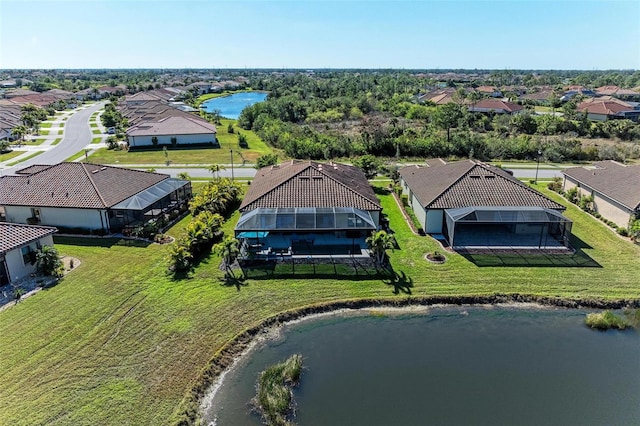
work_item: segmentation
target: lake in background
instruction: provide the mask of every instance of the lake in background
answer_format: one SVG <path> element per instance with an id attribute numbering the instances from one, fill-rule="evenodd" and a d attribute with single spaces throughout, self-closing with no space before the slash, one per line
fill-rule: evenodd
<path id="1" fill-rule="evenodd" d="M 265 100 L 268 94 L 264 92 L 240 92 L 227 96 L 219 97 L 208 100 L 201 104 L 201 108 L 207 112 L 212 112 L 216 110 L 219 110 L 222 117 L 233 119 L 237 119 L 242 111 L 246 107 Z"/>
<path id="2" fill-rule="evenodd" d="M 296 425 L 439 425 L 462 424 L 485 425 L 623 425 L 640 424 L 640 337 L 636 331 L 591 331 L 583 323 L 587 311 L 548 308 L 463 307 L 432 307 L 426 314 L 340 314 L 313 318 L 285 326 L 281 339 L 259 345 L 227 374 L 205 417 L 205 424 L 230 425 L 260 425 L 260 418 L 251 412 L 249 402 L 254 396 L 258 373 L 297 352 L 302 354 L 304 369 L 300 385 L 293 390 L 297 408 Z"/>

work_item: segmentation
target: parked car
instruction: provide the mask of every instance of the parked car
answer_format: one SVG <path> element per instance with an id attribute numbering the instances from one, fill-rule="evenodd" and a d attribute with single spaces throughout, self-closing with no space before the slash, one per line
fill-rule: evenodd
<path id="1" fill-rule="evenodd" d="M 107 133 L 110 134 L 115 134 L 116 132 L 115 127 L 110 127 L 107 129 Z"/>

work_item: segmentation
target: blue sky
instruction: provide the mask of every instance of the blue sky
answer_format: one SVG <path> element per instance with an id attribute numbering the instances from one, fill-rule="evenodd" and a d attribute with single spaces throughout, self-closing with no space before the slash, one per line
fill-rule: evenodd
<path id="1" fill-rule="evenodd" d="M 378 68 L 431 69 L 437 68 L 522 69 L 640 69 L 640 2 L 635 0 L 604 1 L 488 1 L 327 1 L 323 0 L 255 1 L 72 0 L 57 1 L 0 0 L 0 68 Z"/>

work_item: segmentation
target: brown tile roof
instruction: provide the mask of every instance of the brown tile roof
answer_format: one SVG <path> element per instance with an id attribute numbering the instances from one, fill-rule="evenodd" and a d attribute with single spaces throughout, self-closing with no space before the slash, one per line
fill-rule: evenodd
<path id="1" fill-rule="evenodd" d="M 633 107 L 619 100 L 607 100 L 591 99 L 593 100 L 582 102 L 576 109 L 577 112 L 587 112 L 592 114 L 611 115 L 615 115 L 623 111 L 629 111 L 633 110 Z"/>
<path id="2" fill-rule="evenodd" d="M 380 203 L 362 171 L 356 167 L 342 164 L 324 164 L 308 161 L 300 161 L 292 160 L 291 162 L 263 168 L 258 171 L 240 207 L 241 212 L 258 208 L 313 207 L 350 207 L 366 210 L 381 210 Z"/>
<path id="3" fill-rule="evenodd" d="M 595 163 L 596 168 L 577 167 L 566 169 L 561 172 L 567 176 L 618 202 L 623 205 L 632 210 L 640 209 L 640 166 L 626 166 L 614 161 L 603 161 Z"/>
<path id="4" fill-rule="evenodd" d="M 490 111 L 492 110 L 497 112 L 504 111 L 510 113 L 524 109 L 522 106 L 514 103 L 497 99 L 483 99 L 470 106 L 469 109 L 471 111 Z"/>
<path id="5" fill-rule="evenodd" d="M 11 250 L 15 249 L 30 243 L 58 231 L 53 227 L 37 226 L 0 222 L 0 254 L 4 254 Z"/>
<path id="6" fill-rule="evenodd" d="M 400 174 L 420 203 L 426 208 L 444 209 L 466 207 L 499 207 L 503 206 L 520 207 L 530 206 L 541 207 L 564 211 L 564 207 L 524 184 L 502 170 L 484 163 L 479 163 L 469 160 L 449 163 L 430 162 L 428 167 L 420 166 L 408 166 L 400 169 Z"/>
<path id="7" fill-rule="evenodd" d="M 88 163 L 62 163 L 37 171 L 31 175 L 5 176 L 0 178 L 0 205 L 10 205 L 52 207 L 87 208 L 105 208 L 110 207 L 128 198 L 169 177 L 168 175 Z"/>

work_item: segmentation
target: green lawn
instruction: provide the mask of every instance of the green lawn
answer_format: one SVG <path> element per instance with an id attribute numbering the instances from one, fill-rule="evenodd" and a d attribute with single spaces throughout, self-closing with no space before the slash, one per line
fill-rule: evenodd
<path id="1" fill-rule="evenodd" d="M 58 135 L 62 135 L 64 132 L 65 131 L 61 129 L 58 131 Z"/>
<path id="2" fill-rule="evenodd" d="M 95 128 L 99 127 L 98 126 L 98 124 L 94 122 L 92 122 L 91 124 L 90 122 L 90 127 Z"/>
<path id="3" fill-rule="evenodd" d="M 39 135 L 40 135 L 44 136 L 49 135 L 50 131 L 48 130 L 41 130 L 40 132 L 39 130 Z"/>
<path id="4" fill-rule="evenodd" d="M 40 145 L 46 141 L 46 139 L 44 138 L 37 138 L 39 139 L 34 139 L 29 141 L 25 141 L 25 144 L 28 145 Z"/>
<path id="5" fill-rule="evenodd" d="M 52 143 L 51 145 L 56 145 L 63 139 L 61 138 L 56 138 Z"/>
<path id="6" fill-rule="evenodd" d="M 172 424 L 178 418 L 182 401 L 216 351 L 241 331 L 278 312 L 322 302 L 369 297 L 399 299 L 410 297 L 405 294 L 394 295 L 393 287 L 378 279 L 344 279 L 294 276 L 287 280 L 267 279 L 249 279 L 241 287 L 224 286 L 218 257 L 206 257 L 188 279 L 174 281 L 165 274 L 167 246 L 152 245 L 140 247 L 109 240 L 56 238 L 60 253 L 80 258 L 82 264 L 55 287 L 39 293 L 0 313 L 0 335 L 6 344 L 0 345 L 0 418 L 3 424 L 20 425 L 48 424 L 69 425 Z M 433 239 L 413 235 L 403 221 L 393 198 L 389 194 L 381 196 L 381 201 L 390 218 L 400 248 L 391 253 L 391 262 L 397 273 L 403 272 L 413 281 L 412 296 L 447 295 L 487 295 L 497 293 L 522 293 L 548 296 L 614 298 L 639 298 L 638 273 L 640 248 L 622 240 L 598 221 L 570 205 L 566 215 L 574 220 L 574 231 L 580 252 L 561 261 L 538 256 L 470 260 L 458 254 L 448 253 L 445 265 L 434 265 L 424 260 L 421 255 L 438 247 Z M 172 228 L 170 235 L 183 234 L 187 219 Z M 238 218 L 238 212 L 225 224 L 225 232 L 230 233 Z M 564 267 L 551 266 L 557 262 L 588 266 Z M 529 266 L 537 263 L 546 264 L 542 267 Z"/>
<path id="7" fill-rule="evenodd" d="M 253 131 L 240 130 L 247 138 L 249 149 L 239 149 L 237 143 L 237 126 L 232 134 L 228 134 L 228 125 L 236 120 L 223 119 L 221 125 L 217 127 L 217 136 L 222 149 L 209 148 L 175 149 L 168 148 L 169 160 L 175 164 L 202 164 L 207 165 L 215 163 L 230 163 L 230 149 L 234 149 L 234 164 L 242 163 L 242 157 L 249 163 L 254 163 L 257 158 L 263 154 L 273 152 Z M 91 155 L 89 160 L 96 163 L 105 164 L 161 164 L 165 163 L 165 156 L 161 149 L 150 151 L 119 151 L 100 149 Z"/>
<path id="8" fill-rule="evenodd" d="M 1 154 L 0 155 L 0 162 L 8 161 L 9 160 L 23 154 L 24 152 L 25 151 L 20 151 L 14 150 L 9 152 Z"/>
<path id="9" fill-rule="evenodd" d="M 8 163 L 8 166 L 14 166 L 20 163 L 37 156 L 44 152 L 45 151 L 36 151 L 26 157 L 14 162 Z"/>
<path id="10" fill-rule="evenodd" d="M 52 123 L 50 122 L 41 122 L 39 126 L 41 127 L 39 128 L 50 128 L 52 127 Z"/>
<path id="11" fill-rule="evenodd" d="M 92 132 L 94 134 L 101 134 L 102 132 L 98 129 L 93 129 Z"/>
<path id="12" fill-rule="evenodd" d="M 97 138 L 93 138 L 91 143 L 94 144 L 96 144 L 102 142 L 102 137 L 95 137 Z"/>

